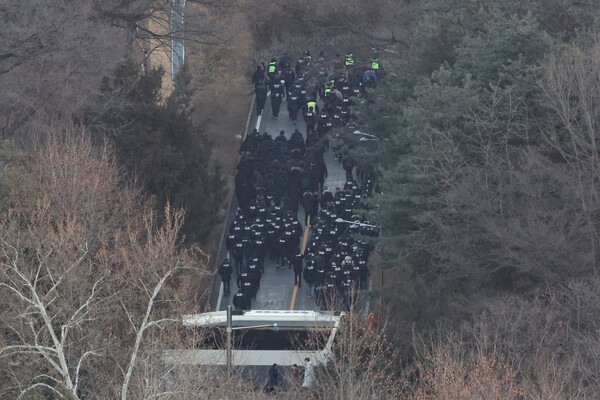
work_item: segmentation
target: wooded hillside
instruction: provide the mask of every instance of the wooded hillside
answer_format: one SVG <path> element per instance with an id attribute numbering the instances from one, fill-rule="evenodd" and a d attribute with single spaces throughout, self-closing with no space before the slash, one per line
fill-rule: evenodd
<path id="1" fill-rule="evenodd" d="M 377 151 L 368 153 L 347 145 L 342 152 L 377 177 L 379 192 L 370 201 L 370 218 L 383 227 L 371 258 L 372 304 L 383 322 L 377 331 L 367 330 L 355 315 L 338 355 L 343 362 L 322 382 L 324 398 L 351 399 L 597 399 L 600 388 L 597 369 L 600 362 L 600 230 L 600 35 L 597 30 L 600 12 L 596 1 L 370 0 L 189 1 L 185 35 L 190 54 L 169 98 L 160 89 L 165 70 L 144 67 L 144 52 L 165 51 L 174 33 L 148 30 L 148 18 L 164 28 L 171 1 L 0 1 L 0 125 L 2 129 L 0 161 L 0 397 L 29 399 L 80 398 L 152 398 L 162 391 L 154 350 L 176 346 L 193 346 L 194 340 L 172 328 L 177 314 L 199 310 L 210 250 L 222 215 L 247 111 L 250 76 L 255 64 L 274 54 L 306 50 L 331 58 L 352 48 L 359 62 L 368 63 L 372 48 L 377 48 L 387 75 L 357 106 L 357 128 L 378 138 Z M 198 378 L 170 398 L 251 396 L 243 382 L 220 384 Z"/>

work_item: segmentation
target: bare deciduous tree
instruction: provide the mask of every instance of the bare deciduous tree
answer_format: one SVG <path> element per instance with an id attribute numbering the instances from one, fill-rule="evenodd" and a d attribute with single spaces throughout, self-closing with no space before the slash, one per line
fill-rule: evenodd
<path id="1" fill-rule="evenodd" d="M 47 121 L 57 115 L 64 117 L 79 109 L 98 89 L 102 76 L 107 75 L 126 55 L 127 47 L 119 28 L 98 22 L 94 17 L 93 1 L 85 1 L 74 3 L 61 0 L 54 0 L 50 2 L 40 1 L 23 2 L 5 1 L 0 8 L 0 17 L 4 21 L 0 29 L 0 34 L 3 38 L 0 48 L 0 89 L 3 94 L 0 100 L 0 116 L 4 137 L 11 137 L 27 125 L 29 131 L 35 131 Z"/>
<path id="2" fill-rule="evenodd" d="M 548 142 L 572 168 L 576 184 L 573 188 L 577 194 L 579 207 L 586 221 L 589 232 L 587 239 L 590 245 L 591 253 L 590 265 L 597 274 L 598 249 L 600 242 L 600 236 L 596 228 L 599 197 L 598 179 L 600 175 L 599 137 L 600 117 L 600 38 L 596 37 L 595 42 L 585 49 L 572 44 L 550 56 L 545 66 L 545 78 L 541 84 L 544 96 L 543 102 L 555 115 L 554 124 L 547 124 Z"/>
<path id="3" fill-rule="evenodd" d="M 341 320 L 336 332 L 331 351 L 323 362 L 315 371 L 315 384 L 309 391 L 314 398 L 323 399 L 379 399 L 398 398 L 401 389 L 400 380 L 397 371 L 399 360 L 393 345 L 386 315 L 372 313 L 368 318 L 363 312 L 364 300 L 353 290 L 348 295 L 346 301 L 348 308 Z M 314 330 L 309 336 L 306 343 L 299 343 L 301 349 L 303 344 L 309 348 L 325 349 L 330 336 L 328 331 Z M 336 295 L 326 298 L 327 307 L 332 310 L 339 309 L 344 301 Z M 292 392 L 296 391 L 301 395 L 305 389 L 292 385 Z"/>
<path id="4" fill-rule="evenodd" d="M 406 399 L 415 400 L 446 400 L 456 399 L 499 400 L 503 399 L 510 400 L 518 398 L 526 393 L 522 384 L 519 383 L 515 369 L 495 354 L 480 353 L 479 349 L 465 346 L 450 335 L 445 334 L 437 338 L 428 338 L 426 346 L 422 343 L 418 344 L 416 360 L 414 364 L 414 370 L 408 369 L 403 377 L 403 386 L 407 395 Z"/>
<path id="5" fill-rule="evenodd" d="M 0 357 L 9 361 L 3 365 L 2 395 L 17 398 L 42 388 L 60 398 L 78 398 L 82 393 L 99 398 L 127 397 L 131 391 L 138 358 L 142 357 L 150 332 L 161 329 L 176 321 L 182 305 L 191 298 L 179 290 L 183 271 L 200 272 L 207 261 L 197 258 L 194 249 L 182 249 L 180 234 L 183 212 L 166 209 L 162 227 L 157 227 L 151 215 L 140 221 L 145 207 L 136 198 L 136 192 L 123 188 L 108 147 L 98 154 L 93 148 L 85 133 L 67 125 L 64 132 L 58 131 L 38 153 L 34 154 L 19 173 L 26 185 L 13 193 L 14 204 L 2 217 L 0 253 L 1 328 Z"/>

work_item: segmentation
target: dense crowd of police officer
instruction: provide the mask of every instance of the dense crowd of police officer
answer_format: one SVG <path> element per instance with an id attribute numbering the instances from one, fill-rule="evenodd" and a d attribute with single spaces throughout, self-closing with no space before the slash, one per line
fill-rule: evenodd
<path id="1" fill-rule="evenodd" d="M 235 177 L 235 189 L 239 207 L 225 242 L 229 255 L 217 270 L 222 278 L 224 295 L 229 297 L 232 278 L 235 272 L 237 290 L 233 298 L 234 307 L 248 310 L 260 287 L 261 278 L 265 272 L 265 258 L 275 259 L 277 269 L 289 268 L 294 270 L 294 285 L 301 286 L 303 278 L 307 285 L 309 296 L 315 296 L 318 305 L 324 308 L 328 299 L 341 298 L 347 304 L 350 296 L 356 289 L 365 288 L 368 275 L 367 261 L 371 247 L 366 242 L 353 239 L 353 234 L 376 236 L 379 232 L 356 213 L 364 206 L 363 199 L 372 193 L 373 185 L 369 178 L 360 186 L 353 180 L 352 167 L 346 169 L 346 185 L 333 191 L 323 185 L 328 171 L 323 156 L 328 147 L 328 132 L 348 122 L 352 117 L 350 111 L 351 97 L 358 95 L 369 85 L 377 85 L 377 72 L 381 70 L 378 56 L 374 55 L 370 67 L 365 70 L 354 69 L 354 56 L 350 53 L 346 54 L 343 73 L 331 79 L 308 73 L 312 65 L 312 55 L 306 50 L 293 69 L 291 57 L 284 55 L 279 61 L 272 59 L 265 71 L 265 65 L 258 66 L 252 80 L 255 86 L 258 115 L 262 114 L 270 90 L 272 118 L 277 119 L 282 102 L 286 99 L 289 118 L 295 124 L 300 110 L 306 124 L 306 137 L 296 129 L 288 140 L 283 130 L 275 139 L 266 132 L 261 135 L 256 129 L 247 135 L 240 148 L 241 157 Z M 304 226 L 309 223 L 312 227 L 311 237 L 303 254 L 300 246 L 304 229 L 298 218 L 300 205 L 305 213 Z M 323 106 L 319 108 L 317 100 L 322 100 Z"/>

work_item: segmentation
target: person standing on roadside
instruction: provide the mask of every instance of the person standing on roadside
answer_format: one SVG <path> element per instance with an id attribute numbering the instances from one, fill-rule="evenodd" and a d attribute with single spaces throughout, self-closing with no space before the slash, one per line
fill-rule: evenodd
<path id="1" fill-rule="evenodd" d="M 302 386 L 305 389 L 310 389 L 314 384 L 314 369 L 309 357 L 304 359 L 305 363 L 304 380 Z"/>
<path id="2" fill-rule="evenodd" d="M 269 371 L 269 375 L 268 382 L 265 388 L 265 392 L 267 393 L 271 393 L 276 392 L 279 387 L 279 385 L 282 380 L 281 373 L 280 375 L 278 364 L 274 363 L 271 367 Z"/>
<path id="3" fill-rule="evenodd" d="M 291 373 L 292 382 L 294 386 L 298 386 L 300 385 L 303 378 L 302 377 L 302 368 L 297 365 L 298 364 L 293 364 L 290 371 Z"/>

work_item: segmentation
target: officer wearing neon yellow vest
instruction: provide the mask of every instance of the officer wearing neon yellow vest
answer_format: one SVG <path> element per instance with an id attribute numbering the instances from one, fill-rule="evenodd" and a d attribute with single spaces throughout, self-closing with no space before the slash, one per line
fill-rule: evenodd
<path id="1" fill-rule="evenodd" d="M 306 126 L 307 131 L 307 135 L 314 131 L 317 118 L 319 114 L 319 109 L 317 104 L 314 99 L 310 99 L 307 103 L 305 107 L 303 115 Z"/>
<path id="2" fill-rule="evenodd" d="M 268 66 L 267 73 L 268 77 L 272 80 L 274 77 L 277 71 L 277 60 L 274 58 L 272 58 L 271 61 Z"/>
<path id="3" fill-rule="evenodd" d="M 350 67 L 354 65 L 354 61 L 352 52 L 348 52 L 346 55 L 345 60 L 345 65 L 346 67 Z"/>
<path id="4" fill-rule="evenodd" d="M 380 68 L 381 68 L 379 55 L 378 52 L 373 52 L 371 63 L 371 69 L 376 70 L 374 71 L 379 72 Z"/>

